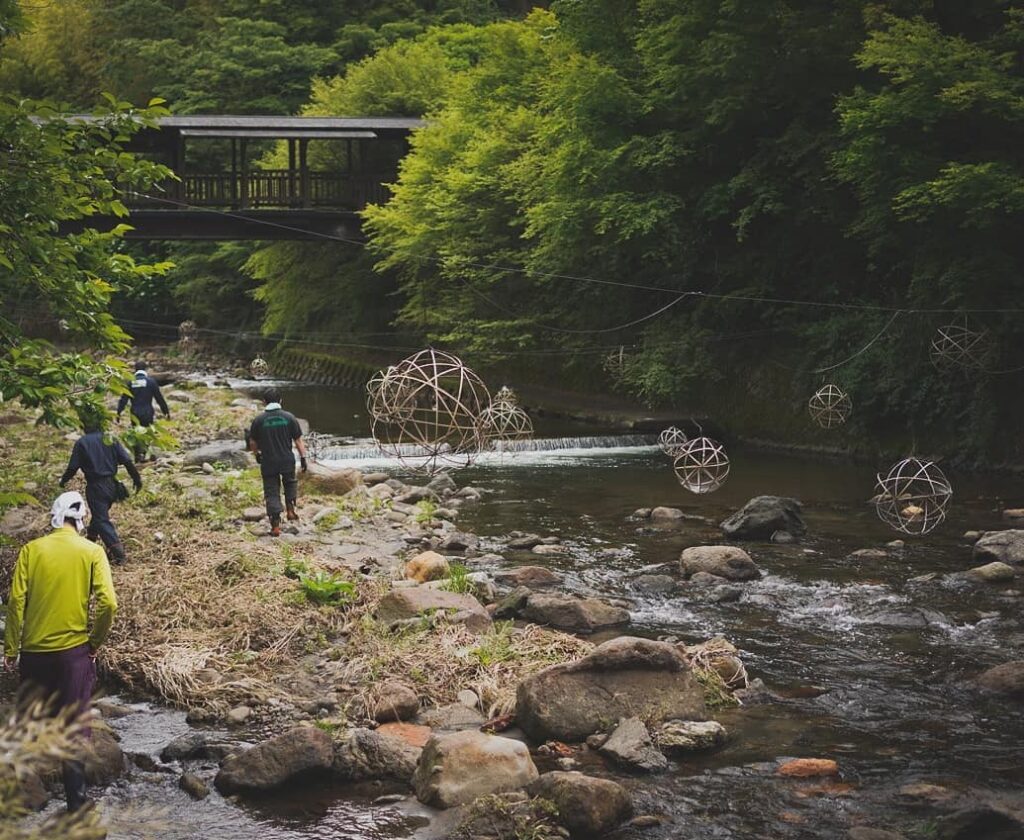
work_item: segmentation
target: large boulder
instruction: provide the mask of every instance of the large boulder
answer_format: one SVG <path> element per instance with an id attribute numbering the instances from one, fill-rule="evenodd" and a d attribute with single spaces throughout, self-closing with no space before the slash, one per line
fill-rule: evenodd
<path id="1" fill-rule="evenodd" d="M 668 762 L 664 755 L 655 747 L 647 727 L 640 719 L 633 717 L 622 719 L 608 738 L 599 748 L 599 752 L 623 767 L 641 772 L 658 772 L 667 769 Z"/>
<path id="2" fill-rule="evenodd" d="M 1000 561 L 995 561 L 970 569 L 964 573 L 964 576 L 973 581 L 987 583 L 1005 583 L 1013 581 L 1017 575 L 1014 568 Z"/>
<path id="3" fill-rule="evenodd" d="M 633 637 L 618 637 L 597 647 L 591 654 L 576 662 L 551 666 L 527 678 L 518 686 L 516 716 L 520 725 L 529 736 L 538 741 L 553 739 L 577 742 L 596 732 L 605 730 L 621 717 L 636 716 L 655 724 L 668 720 L 705 720 L 707 716 L 703 693 L 681 651 L 668 643 Z"/>
<path id="4" fill-rule="evenodd" d="M 485 632 L 492 624 L 491 618 L 479 601 L 471 595 L 462 593 L 455 593 L 425 586 L 415 586 L 394 589 L 382 598 L 378 605 L 377 614 L 379 620 L 388 623 L 416 618 L 426 613 L 440 610 L 448 613 L 453 621 L 464 624 L 474 632 Z"/>
<path id="5" fill-rule="evenodd" d="M 1004 663 L 984 671 L 977 679 L 977 684 L 986 690 L 1019 698 L 1024 699 L 1024 660 L 1017 660 Z"/>
<path id="6" fill-rule="evenodd" d="M 41 506 L 23 505 L 7 510 L 0 519 L 0 534 L 20 541 L 32 535 L 37 531 L 41 531 L 47 526 L 49 517 Z"/>
<path id="7" fill-rule="evenodd" d="M 320 463 L 309 461 L 308 470 L 305 474 L 300 474 L 304 483 L 311 489 L 329 495 L 343 496 L 356 487 L 363 485 L 363 476 L 360 470 L 349 468 L 332 468 Z"/>
<path id="8" fill-rule="evenodd" d="M 302 774 L 330 769 L 334 758 L 334 747 L 330 734 L 316 727 L 296 727 L 240 754 L 230 756 L 225 760 L 214 781 L 216 788 L 224 794 L 251 791 L 264 791 L 272 789 Z"/>
<path id="9" fill-rule="evenodd" d="M 381 723 L 410 720 L 418 714 L 420 705 L 419 697 L 415 691 L 405 684 L 395 680 L 388 680 L 382 685 L 379 698 L 372 710 L 371 715 L 376 722 Z"/>
<path id="10" fill-rule="evenodd" d="M 680 567 L 684 575 L 691 576 L 704 573 L 728 580 L 741 581 L 758 579 L 762 574 L 746 551 L 734 546 L 696 546 L 683 550 L 680 559 Z"/>
<path id="11" fill-rule="evenodd" d="M 525 586 L 531 588 L 540 588 L 557 585 L 561 582 L 561 577 L 547 568 L 533 565 L 527 565 L 496 572 L 494 578 L 498 583 L 515 587 Z"/>
<path id="12" fill-rule="evenodd" d="M 741 509 L 724 520 L 720 526 L 725 535 L 732 539 L 770 539 L 778 532 L 785 532 L 795 537 L 806 533 L 806 527 L 801 514 L 802 504 L 794 498 L 772 496 L 759 496 L 752 499 Z"/>
<path id="13" fill-rule="evenodd" d="M 413 784 L 418 799 L 425 804 L 441 808 L 447 808 L 470 803 L 478 797 L 523 788 L 538 778 L 538 772 L 530 757 L 529 750 L 522 742 L 473 731 L 464 731 L 432 736 L 423 749 L 413 779 Z"/>
<path id="14" fill-rule="evenodd" d="M 333 760 L 331 766 L 333 774 L 339 779 L 351 782 L 384 779 L 392 779 L 408 784 L 415 772 L 421 749 L 400 738 L 377 731 L 365 729 L 355 729 L 335 745 Z"/>
<path id="15" fill-rule="evenodd" d="M 589 840 L 611 831 L 631 816 L 633 809 L 630 795 L 624 787 L 614 781 L 587 776 L 579 772 L 567 772 L 557 771 L 544 774 L 529 786 L 528 793 L 551 802 L 556 806 L 558 822 L 567 829 L 572 837 L 581 840 Z"/>
<path id="16" fill-rule="evenodd" d="M 551 626 L 564 631 L 589 634 L 601 630 L 628 624 L 630 620 L 629 612 L 623 608 L 612 606 L 596 599 L 579 598 L 567 595 L 534 593 L 530 596 L 520 614 L 522 618 L 538 624 Z"/>
<path id="17" fill-rule="evenodd" d="M 217 440 L 191 450 L 185 453 L 183 463 L 187 466 L 202 466 L 203 463 L 220 464 L 233 467 L 244 468 L 252 466 L 255 462 L 252 454 L 248 451 L 244 442 L 235 440 Z"/>
<path id="18" fill-rule="evenodd" d="M 1024 529 L 1012 529 L 1000 531 L 987 532 L 974 544 L 973 555 L 975 560 L 990 561 L 1000 561 L 1008 564 L 1019 565 L 1024 564 Z"/>

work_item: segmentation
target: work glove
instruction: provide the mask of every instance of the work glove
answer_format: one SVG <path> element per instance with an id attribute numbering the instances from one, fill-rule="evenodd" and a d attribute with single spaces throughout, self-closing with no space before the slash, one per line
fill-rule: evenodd
<path id="1" fill-rule="evenodd" d="M 300 459 L 301 471 L 304 473 L 308 472 L 308 465 L 306 456 L 301 456 Z"/>

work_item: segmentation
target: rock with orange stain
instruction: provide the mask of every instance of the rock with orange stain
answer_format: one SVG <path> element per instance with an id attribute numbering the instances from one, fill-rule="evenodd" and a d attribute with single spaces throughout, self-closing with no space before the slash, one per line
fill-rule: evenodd
<path id="1" fill-rule="evenodd" d="M 430 727 L 406 723 L 394 722 L 380 725 L 376 731 L 383 735 L 398 738 L 413 747 L 422 748 L 430 737 L 432 731 Z"/>
<path id="2" fill-rule="evenodd" d="M 841 797 L 852 796 L 855 789 L 853 784 L 842 782 L 829 782 L 813 783 L 799 787 L 795 792 L 795 795 L 800 798 L 806 798 L 822 796 Z"/>
<path id="3" fill-rule="evenodd" d="M 836 776 L 839 772 L 838 764 L 833 760 L 827 759 L 804 758 L 789 761 L 781 765 L 776 771 L 778 775 L 799 778 L 805 778 L 821 776 Z"/>

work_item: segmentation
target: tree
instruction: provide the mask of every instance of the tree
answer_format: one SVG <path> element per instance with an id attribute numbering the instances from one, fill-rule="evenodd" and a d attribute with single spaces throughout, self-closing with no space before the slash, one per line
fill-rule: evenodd
<path id="1" fill-rule="evenodd" d="M 129 183 L 146 187 L 170 175 L 166 168 L 136 158 L 122 150 L 126 140 L 148 120 L 165 112 L 157 101 L 142 110 L 110 98 L 106 109 L 98 110 L 91 121 L 71 118 L 50 104 L 0 98 L 0 297 L 4 304 L 0 319 L 0 400 L 16 400 L 39 410 L 42 422 L 69 425 L 83 411 L 101 411 L 105 394 L 123 380 L 126 372 L 113 354 L 123 353 L 130 340 L 108 312 L 112 292 L 138 278 L 166 271 L 168 264 L 140 265 L 119 249 L 127 224 L 105 233 L 86 227 L 79 233 L 61 233 L 61 225 L 100 215 L 127 217 L 128 212 L 119 197 L 118 184 Z M 89 351 L 59 350 L 47 337 L 56 337 Z"/>

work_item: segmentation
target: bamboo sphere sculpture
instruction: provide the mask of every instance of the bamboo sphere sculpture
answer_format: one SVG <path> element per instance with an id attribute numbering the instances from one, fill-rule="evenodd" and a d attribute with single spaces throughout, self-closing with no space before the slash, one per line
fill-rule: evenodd
<path id="1" fill-rule="evenodd" d="M 810 399 L 808 405 L 809 412 L 814 422 L 824 429 L 829 429 L 845 424 L 852 410 L 852 402 L 848 394 L 837 386 L 830 383 L 818 389 Z"/>
<path id="2" fill-rule="evenodd" d="M 385 423 L 399 422 L 404 419 L 411 417 L 412 404 L 407 398 L 411 392 L 411 383 L 397 372 L 397 366 L 390 366 L 386 369 L 378 372 L 367 382 L 367 409 L 371 419 Z"/>
<path id="3" fill-rule="evenodd" d="M 604 358 L 603 365 L 604 370 L 613 377 L 617 378 L 622 376 L 625 370 L 627 359 L 624 347 L 620 346 L 617 350 L 611 352 Z"/>
<path id="4" fill-rule="evenodd" d="M 962 324 L 947 324 L 938 328 L 932 339 L 929 352 L 933 365 L 940 369 L 960 368 L 967 370 L 980 370 L 986 367 L 991 348 L 991 340 L 988 332 L 982 329 L 972 329 L 965 320 Z"/>
<path id="5" fill-rule="evenodd" d="M 519 402 L 517 395 L 513 389 L 504 384 L 497 392 L 494 397 L 492 405 L 497 405 L 503 403 L 513 406 L 517 406 Z"/>
<path id="6" fill-rule="evenodd" d="M 71 330 L 70 324 L 67 319 L 60 318 L 57 323 L 58 328 L 61 333 L 67 333 Z"/>
<path id="7" fill-rule="evenodd" d="M 178 327 L 178 332 L 179 340 L 185 341 L 194 338 L 197 327 L 194 321 L 190 320 L 187 320 L 180 323 Z"/>
<path id="8" fill-rule="evenodd" d="M 480 417 L 491 401 L 489 393 L 481 378 L 454 355 L 428 348 L 411 356 L 386 372 L 375 392 L 380 402 L 371 411 L 371 429 L 373 437 L 381 451 L 396 458 L 408 467 L 431 473 L 443 468 L 461 468 L 469 465 L 486 445 L 487 437 Z"/>
<path id="9" fill-rule="evenodd" d="M 688 441 L 680 447 L 674 461 L 674 470 L 679 481 L 686 489 L 696 494 L 705 494 L 717 491 L 725 482 L 730 472 L 730 462 L 722 444 L 710 438 L 702 436 Z"/>
<path id="10" fill-rule="evenodd" d="M 680 453 L 682 448 L 689 440 L 688 436 L 680 429 L 675 426 L 671 426 L 661 431 L 659 435 L 658 444 L 661 450 L 667 455 L 674 457 Z"/>
<path id="11" fill-rule="evenodd" d="M 929 533 L 945 519 L 946 511 L 952 495 L 952 487 L 940 468 L 932 462 L 910 457 L 895 464 L 884 478 L 879 474 L 877 478 L 878 493 L 873 500 L 879 517 L 896 530 L 909 535 L 923 535 Z"/>
<path id="12" fill-rule="evenodd" d="M 269 373 L 270 369 L 269 363 L 259 355 L 257 355 L 250 364 L 250 371 L 254 377 L 260 377 L 265 376 Z"/>
<path id="13" fill-rule="evenodd" d="M 483 432 L 493 449 L 505 451 L 505 442 L 529 439 L 533 434 L 533 428 L 532 421 L 528 414 L 519 406 L 509 402 L 496 400 L 481 413 L 481 423 Z"/>

